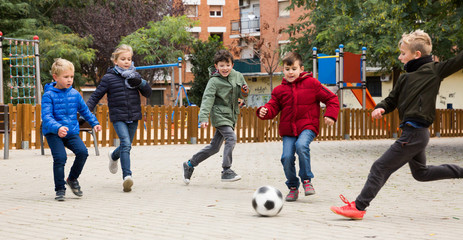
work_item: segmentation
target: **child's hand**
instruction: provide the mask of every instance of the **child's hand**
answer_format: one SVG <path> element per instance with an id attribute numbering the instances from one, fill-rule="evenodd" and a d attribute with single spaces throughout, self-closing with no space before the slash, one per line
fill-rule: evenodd
<path id="1" fill-rule="evenodd" d="M 248 86 L 245 84 L 241 86 L 241 91 L 243 96 L 246 97 L 248 96 L 249 90 Z"/>
<path id="2" fill-rule="evenodd" d="M 127 80 L 128 84 L 132 87 L 136 87 L 140 86 L 140 85 L 142 81 L 141 75 L 137 72 L 134 72 L 128 76 Z"/>
<path id="3" fill-rule="evenodd" d="M 67 131 L 69 130 L 67 127 L 63 126 L 64 127 L 60 127 L 58 131 L 58 136 L 61 138 L 65 137 L 67 135 Z"/>
<path id="4" fill-rule="evenodd" d="M 95 125 L 94 127 L 94 131 L 97 132 L 101 131 L 102 129 L 101 125 Z"/>
<path id="5" fill-rule="evenodd" d="M 201 122 L 201 125 L 200 123 L 201 128 L 206 128 L 208 126 L 208 122 Z"/>
<path id="6" fill-rule="evenodd" d="M 325 125 L 329 126 L 333 126 L 335 122 L 334 120 L 329 117 L 324 117 L 324 119 Z"/>
<path id="7" fill-rule="evenodd" d="M 259 117 L 263 118 L 268 112 L 268 109 L 264 107 L 262 107 L 259 111 Z"/>
<path id="8" fill-rule="evenodd" d="M 382 114 L 386 111 L 382 108 L 379 108 L 375 109 L 372 113 L 372 118 L 378 119 L 382 118 Z"/>

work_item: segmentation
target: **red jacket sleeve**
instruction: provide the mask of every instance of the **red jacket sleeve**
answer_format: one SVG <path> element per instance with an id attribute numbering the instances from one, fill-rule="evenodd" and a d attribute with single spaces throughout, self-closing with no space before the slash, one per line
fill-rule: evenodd
<path id="1" fill-rule="evenodd" d="M 325 117 L 329 117 L 337 121 L 338 116 L 340 108 L 338 97 L 328 89 L 322 85 L 320 83 L 320 90 L 318 91 L 317 98 L 318 100 L 326 105 Z"/>

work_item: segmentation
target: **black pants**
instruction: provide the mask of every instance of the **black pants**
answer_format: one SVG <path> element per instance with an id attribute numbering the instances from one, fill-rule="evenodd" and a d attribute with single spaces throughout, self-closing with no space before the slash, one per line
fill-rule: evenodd
<path id="1" fill-rule="evenodd" d="M 428 128 L 414 128 L 409 126 L 405 126 L 401 136 L 380 158 L 373 163 L 367 180 L 360 194 L 355 201 L 356 205 L 359 210 L 364 210 L 375 197 L 392 173 L 393 173 L 407 163 L 408 163 L 414 178 L 419 181 L 430 181 L 454 178 L 463 178 L 463 168 L 452 164 L 443 164 L 438 166 L 426 165 L 425 149 L 429 141 L 430 134 Z"/>

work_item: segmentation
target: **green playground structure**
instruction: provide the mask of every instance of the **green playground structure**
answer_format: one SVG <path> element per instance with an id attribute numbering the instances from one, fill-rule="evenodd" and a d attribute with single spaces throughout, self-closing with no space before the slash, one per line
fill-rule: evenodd
<path id="1" fill-rule="evenodd" d="M 39 41 L 39 36 L 34 36 L 32 40 L 24 39 L 9 38 L 3 37 L 3 33 L 0 31 L 0 49 L 8 49 L 8 57 L 3 57 L 3 51 L 0 51 L 0 57 L 2 60 L 2 64 L 0 64 L 0 104 L 10 103 L 13 104 L 32 104 L 34 105 L 41 102 L 41 91 L 40 68 Z M 9 81 L 6 85 L 9 90 L 9 96 L 8 101 L 5 102 L 4 90 L 3 65 L 3 61 L 7 61 L 9 77 Z"/>

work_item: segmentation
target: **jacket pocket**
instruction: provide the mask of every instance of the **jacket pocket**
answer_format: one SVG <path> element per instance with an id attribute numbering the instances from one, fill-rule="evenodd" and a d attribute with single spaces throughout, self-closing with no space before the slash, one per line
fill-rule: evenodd
<path id="1" fill-rule="evenodd" d="M 225 119 L 231 120 L 232 118 L 232 109 L 227 106 L 218 105 L 214 105 L 212 109 L 211 118 L 212 121 L 215 122 L 219 122 L 224 120 Z"/>

